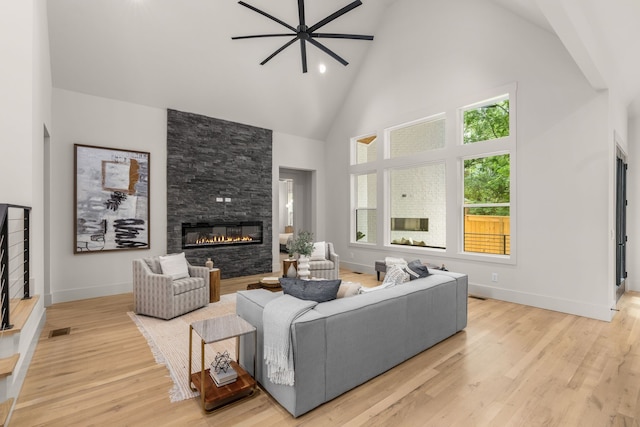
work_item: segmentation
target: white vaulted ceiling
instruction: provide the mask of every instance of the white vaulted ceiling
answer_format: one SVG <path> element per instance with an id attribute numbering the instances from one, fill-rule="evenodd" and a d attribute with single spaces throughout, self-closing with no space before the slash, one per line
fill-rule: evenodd
<path id="1" fill-rule="evenodd" d="M 171 108 L 250 124 L 319 140 L 324 139 L 341 107 L 373 41 L 322 39 L 323 43 L 350 62 L 347 68 L 317 49 L 308 45 L 309 73 L 301 72 L 300 48 L 297 42 L 261 67 L 260 62 L 285 43 L 287 39 L 271 38 L 232 41 L 231 36 L 287 32 L 284 27 L 230 0 L 47 0 L 53 84 L 57 88 L 161 108 Z M 594 87 L 616 88 L 626 102 L 640 105 L 640 57 L 637 53 L 640 40 L 640 9 L 638 0 L 491 0 L 559 36 Z M 389 8 L 410 0 L 363 0 L 364 4 L 324 27 L 323 32 L 366 34 L 376 35 L 376 29 L 383 25 Z M 296 27 L 298 22 L 297 0 L 245 0 L 250 4 Z M 307 22 L 312 24 L 348 4 L 351 0 L 305 0 Z M 321 62 L 328 67 L 324 75 L 317 70 Z"/>

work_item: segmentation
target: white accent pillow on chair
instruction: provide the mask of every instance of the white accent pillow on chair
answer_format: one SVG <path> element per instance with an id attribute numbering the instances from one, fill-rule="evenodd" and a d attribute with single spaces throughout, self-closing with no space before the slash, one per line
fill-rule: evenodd
<path id="1" fill-rule="evenodd" d="M 159 256 L 160 263 L 163 274 L 171 276 L 173 280 L 175 280 L 189 277 L 188 267 L 184 252 L 183 253 L 164 256 Z"/>
<path id="2" fill-rule="evenodd" d="M 310 256 L 310 260 L 313 261 L 324 261 L 326 258 L 326 245 L 324 241 L 322 242 L 318 242 L 314 243 L 314 247 L 312 252 Z"/>

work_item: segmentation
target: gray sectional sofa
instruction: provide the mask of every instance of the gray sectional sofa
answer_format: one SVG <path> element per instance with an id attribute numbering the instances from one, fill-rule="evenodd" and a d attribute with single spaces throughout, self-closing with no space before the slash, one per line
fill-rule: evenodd
<path id="1" fill-rule="evenodd" d="M 467 304 L 468 282 L 467 275 L 442 271 L 434 271 L 429 276 L 389 288 L 321 303 L 295 320 L 291 327 L 295 372 L 294 386 L 276 385 L 268 379 L 263 357 L 263 309 L 268 302 L 283 294 L 260 290 L 238 291 L 236 310 L 238 315 L 257 327 L 257 350 L 252 337 L 242 337 L 240 343 L 241 365 L 251 373 L 268 393 L 295 417 L 299 416 L 386 371 L 465 328 L 467 323 Z M 256 372 L 253 372 L 253 354 L 257 357 Z"/>

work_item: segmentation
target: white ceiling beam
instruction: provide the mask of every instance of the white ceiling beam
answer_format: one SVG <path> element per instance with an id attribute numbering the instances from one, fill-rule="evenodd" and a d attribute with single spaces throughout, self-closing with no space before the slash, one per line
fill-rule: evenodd
<path id="1" fill-rule="evenodd" d="M 571 0 L 535 0 L 551 26 L 586 78 L 594 89 L 600 90 L 609 88 L 606 76 L 607 61 L 602 56 L 602 50 L 598 49 L 599 43 L 593 35 L 589 22 L 579 1 Z"/>

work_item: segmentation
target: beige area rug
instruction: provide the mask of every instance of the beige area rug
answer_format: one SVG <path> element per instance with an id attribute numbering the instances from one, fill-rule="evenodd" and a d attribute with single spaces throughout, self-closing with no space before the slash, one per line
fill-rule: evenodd
<path id="1" fill-rule="evenodd" d="M 235 313 L 236 301 L 236 294 L 222 295 L 220 301 L 168 321 L 127 312 L 146 339 L 157 363 L 167 366 L 174 385 L 170 392 L 171 403 L 195 397 L 198 393 L 191 390 L 188 377 L 189 329 L 190 323 L 201 320 Z M 236 347 L 236 339 L 231 339 L 207 345 L 205 349 L 205 368 L 209 367 L 217 352 L 228 351 L 231 357 L 235 359 Z M 200 340 L 198 335 L 193 332 L 192 372 L 197 372 L 201 370 Z"/>

